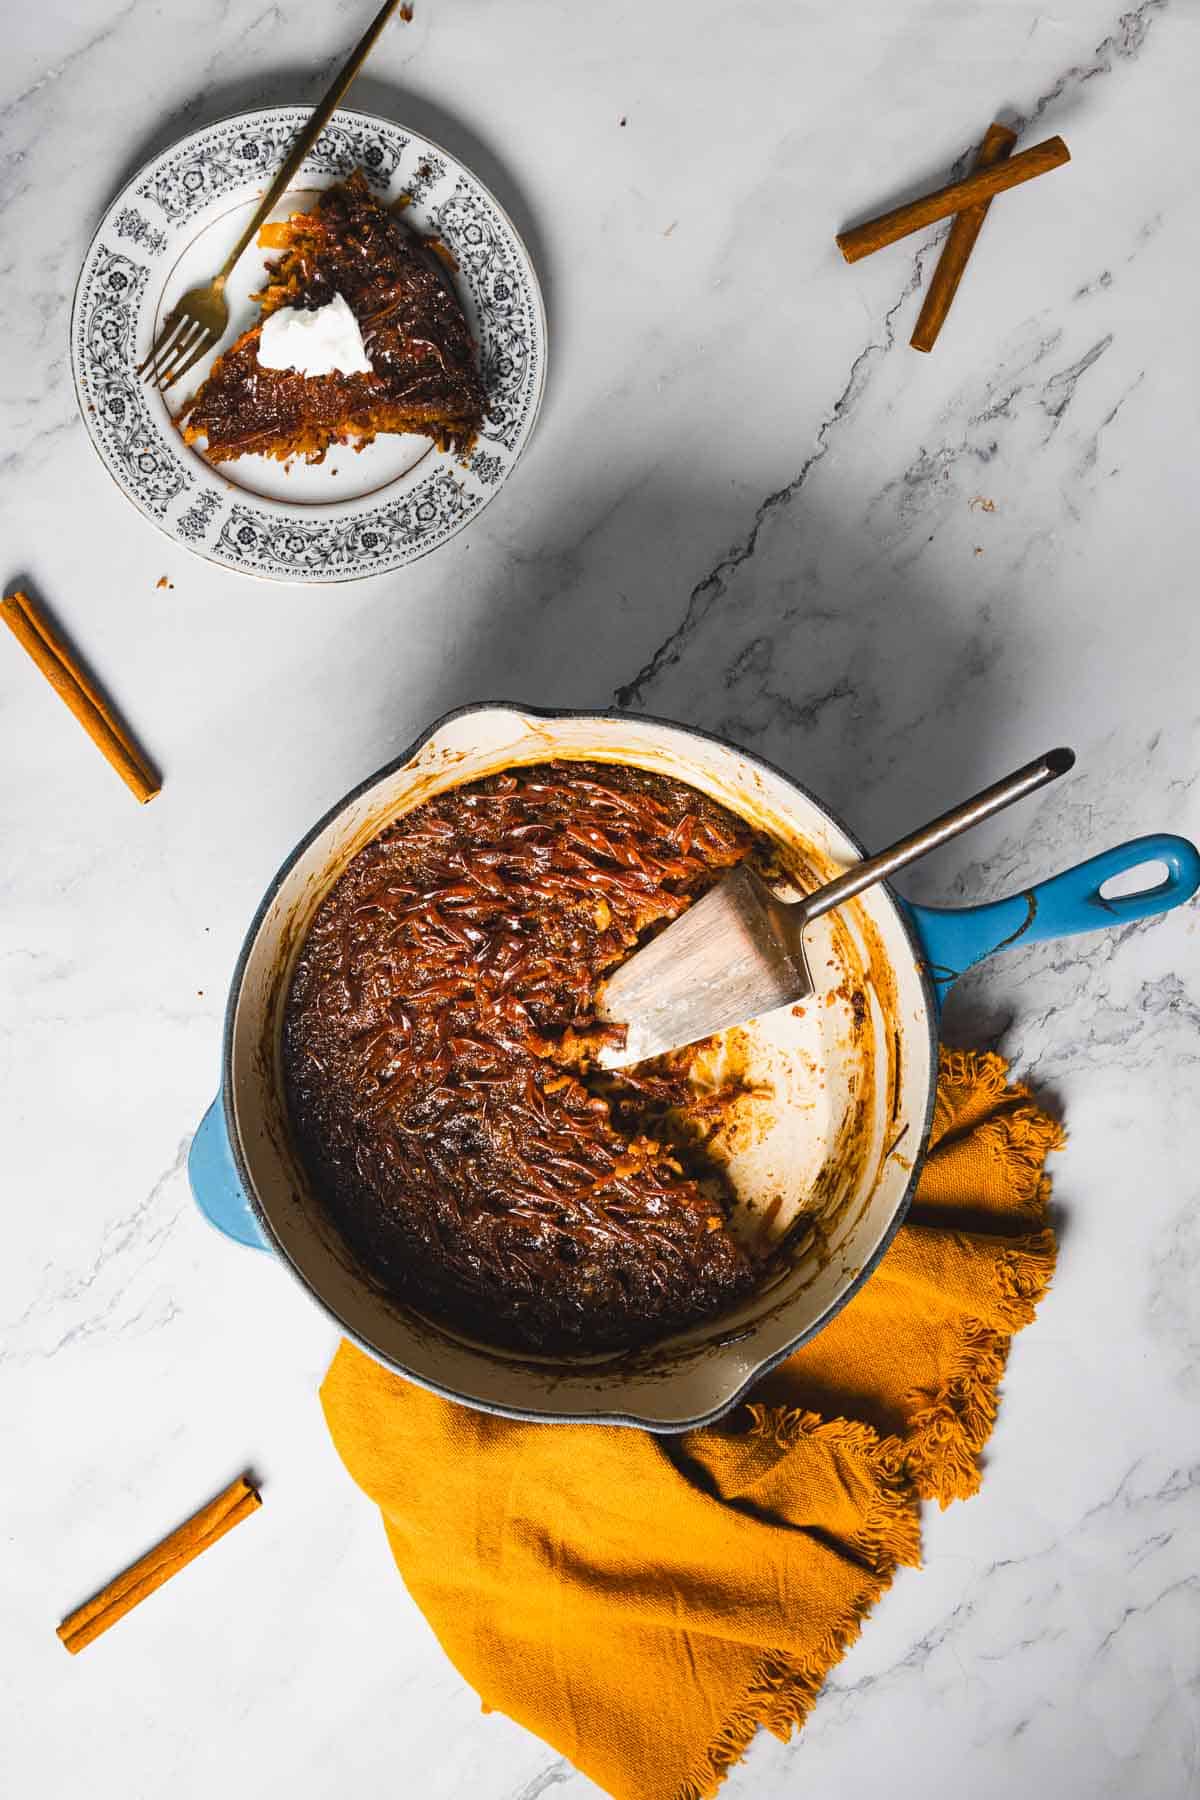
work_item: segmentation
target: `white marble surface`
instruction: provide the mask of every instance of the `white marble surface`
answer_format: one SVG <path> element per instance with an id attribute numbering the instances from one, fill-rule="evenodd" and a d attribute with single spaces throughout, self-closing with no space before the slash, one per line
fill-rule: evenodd
<path id="1" fill-rule="evenodd" d="M 370 8 L 361 0 L 314 8 L 236 0 L 6 6 L 0 98 L 4 579 L 35 578 L 163 763 L 166 791 L 141 813 L 9 643 L 0 646 L 5 1253 L 0 1260 L 0 1405 L 3 1427 L 0 1791 L 15 1798 L 200 1796 L 228 1784 L 264 1794 L 583 1799 L 597 1790 L 505 1719 L 482 1716 L 395 1577 L 376 1516 L 349 1485 L 325 1437 L 314 1394 L 334 1336 L 293 1283 L 198 1220 L 183 1175 L 188 1138 L 216 1084 L 222 995 L 244 927 L 277 861 L 323 808 L 449 705 L 484 697 L 634 706 L 719 729 L 790 767 L 874 841 L 1054 741 L 1077 746 L 1078 775 L 910 883 L 921 897 L 995 894 L 1144 829 L 1197 831 L 1196 292 L 1200 245 L 1193 153 L 1200 16 L 1182 0 L 982 4 L 676 0 L 588 9 L 517 0 L 417 0 L 415 23 L 388 36 L 354 98 L 444 140 L 496 188 L 530 238 L 551 308 L 552 376 L 541 426 L 517 479 L 469 532 L 402 576 L 325 592 L 257 585 L 177 552 L 126 505 L 95 460 L 74 409 L 64 335 L 74 277 L 97 212 L 147 152 L 200 121 L 256 101 L 313 97 Z M 1056 1166 L 1062 1269 L 1039 1321 L 1016 1345 L 982 1496 L 926 1522 L 927 1567 L 901 1577 L 792 1746 L 761 1740 L 727 1785 L 728 1800 L 810 1794 L 928 1796 L 1183 1800 L 1198 1784 L 1200 1345 L 1200 959 L 1196 909 L 1109 937 L 1010 956 L 968 981 L 947 1018 L 951 1034 L 999 1043 L 1067 1115 L 1072 1141 Z M 919 239 L 847 269 L 832 246 L 836 227 L 946 174 L 998 110 L 1068 137 L 1073 165 L 996 205 L 938 351 L 919 357 L 906 342 L 933 252 Z M 53 1638 L 58 1617 L 244 1465 L 265 1481 L 265 1512 L 77 1662 Z"/>

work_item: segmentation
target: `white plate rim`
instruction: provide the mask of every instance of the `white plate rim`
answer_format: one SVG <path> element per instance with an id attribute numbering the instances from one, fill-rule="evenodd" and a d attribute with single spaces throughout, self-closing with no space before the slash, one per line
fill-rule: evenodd
<path id="1" fill-rule="evenodd" d="M 548 347 L 545 305 L 533 259 L 513 220 L 492 192 L 459 158 L 424 133 L 376 114 L 340 108 L 295 180 L 297 186 L 324 186 L 357 163 L 353 156 L 310 169 L 326 139 L 339 134 L 358 144 L 384 142 L 393 159 L 386 175 L 392 181 L 405 159 L 435 168 L 427 191 L 440 197 L 430 209 L 419 194 L 410 216 L 425 229 L 436 225 L 459 261 L 471 313 L 481 316 L 477 269 L 445 216 L 448 201 L 478 214 L 470 224 L 494 231 L 504 276 L 518 278 L 516 299 L 526 328 L 524 373 L 512 396 L 519 407 L 515 428 L 482 431 L 465 464 L 454 455 L 431 450 L 415 483 L 399 479 L 378 493 L 319 506 L 294 504 L 239 489 L 181 442 L 135 374 L 138 324 L 143 324 L 150 274 L 159 257 L 169 266 L 179 247 L 168 211 L 144 190 L 189 150 L 200 156 L 218 135 L 236 126 L 247 139 L 254 127 L 296 128 L 311 111 L 304 105 L 280 103 L 233 112 L 185 134 L 147 159 L 108 203 L 89 242 L 75 287 L 70 320 L 70 360 L 76 397 L 90 444 L 121 494 L 170 541 L 233 573 L 293 584 L 334 584 L 397 572 L 446 543 L 482 512 L 506 483 L 532 436 L 544 397 Z M 148 500 L 101 435 L 114 400 L 124 410 L 133 402 L 133 435 L 148 441 L 125 453 L 167 467 L 166 489 Z M 127 338 L 103 367 L 94 355 L 85 361 L 84 339 L 102 306 L 91 290 L 102 265 L 136 286 L 133 307 L 115 301 L 102 323 L 116 326 Z M 304 546 L 319 546 L 312 562 L 305 559 Z M 253 540 L 244 546 L 236 540 L 250 531 Z M 487 345 L 480 344 L 487 379 Z"/>

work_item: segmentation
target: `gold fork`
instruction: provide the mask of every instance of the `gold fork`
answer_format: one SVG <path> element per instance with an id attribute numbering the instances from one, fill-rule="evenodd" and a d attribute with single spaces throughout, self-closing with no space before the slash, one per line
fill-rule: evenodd
<path id="1" fill-rule="evenodd" d="M 298 137 L 264 198 L 219 272 L 206 284 L 188 291 L 169 311 L 153 347 L 138 369 L 136 374 L 164 390 L 174 384 L 219 341 L 228 328 L 229 312 L 223 289 L 238 260 L 288 188 L 306 156 L 324 130 L 400 0 L 386 1 Z"/>

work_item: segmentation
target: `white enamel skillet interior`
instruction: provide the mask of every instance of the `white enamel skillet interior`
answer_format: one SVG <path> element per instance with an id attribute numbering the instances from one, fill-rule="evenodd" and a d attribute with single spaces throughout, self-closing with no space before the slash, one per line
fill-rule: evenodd
<path id="1" fill-rule="evenodd" d="M 1009 940 L 1080 930 L 1164 910 L 1188 896 L 1200 880 L 1200 857 L 1183 839 L 1144 839 L 1009 901 L 955 911 L 910 908 L 880 885 L 813 928 L 812 963 L 818 991 L 798 1014 L 788 1007 L 723 1040 L 703 1070 L 716 1082 L 732 1068 L 749 1077 L 750 1096 L 739 1102 L 715 1145 L 737 1197 L 733 1228 L 761 1241 L 792 1232 L 785 1266 L 733 1312 L 628 1356 L 557 1361 L 503 1352 L 452 1334 L 376 1289 L 326 1218 L 291 1147 L 280 1069 L 280 1024 L 292 963 L 317 906 L 353 855 L 388 823 L 438 792 L 515 765 L 566 758 L 631 764 L 681 779 L 738 813 L 773 842 L 799 881 L 811 886 L 861 858 L 862 848 L 813 796 L 772 766 L 714 737 L 670 722 L 613 714 L 558 713 L 498 702 L 446 715 L 396 761 L 364 783 L 328 813 L 278 871 L 250 928 L 232 982 L 226 1017 L 222 1092 L 196 1134 L 188 1166 L 198 1203 L 213 1223 L 240 1242 L 273 1249 L 340 1329 L 387 1366 L 446 1397 L 509 1416 L 559 1422 L 594 1421 L 678 1432 L 719 1418 L 763 1374 L 822 1328 L 870 1274 L 904 1217 L 924 1153 L 936 1093 L 938 997 L 959 970 Z M 1122 901 L 1101 901 L 1099 883 L 1153 857 L 1168 862 L 1168 881 Z M 1058 923 L 1039 919 L 1037 899 L 1075 881 L 1074 898 L 1058 893 Z"/>

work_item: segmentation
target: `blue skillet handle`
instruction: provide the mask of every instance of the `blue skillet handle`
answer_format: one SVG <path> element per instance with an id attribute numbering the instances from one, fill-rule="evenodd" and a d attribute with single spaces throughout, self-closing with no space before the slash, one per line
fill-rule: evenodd
<path id="1" fill-rule="evenodd" d="M 205 1114 L 193 1138 L 188 1159 L 188 1174 L 194 1198 L 201 1213 L 218 1230 L 241 1244 L 260 1249 L 271 1248 L 254 1215 L 235 1166 L 227 1134 L 222 1098 L 219 1094 Z"/>
<path id="2" fill-rule="evenodd" d="M 1190 841 L 1178 836 L 1159 834 L 1138 838 L 1100 854 L 1016 896 L 1001 901 L 960 909 L 931 908 L 907 903 L 940 1007 L 951 985 L 966 969 L 1000 950 L 1129 923 L 1166 912 L 1188 900 L 1200 886 L 1200 852 Z M 1110 898 L 1102 897 L 1100 887 L 1115 876 L 1152 861 L 1167 865 L 1167 879 L 1141 892 Z"/>

